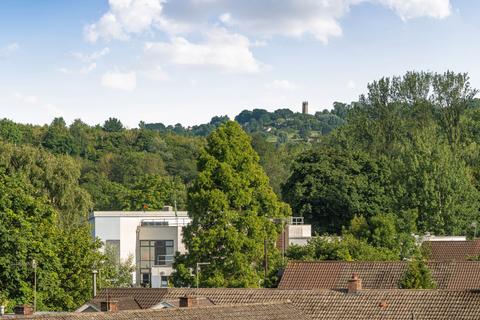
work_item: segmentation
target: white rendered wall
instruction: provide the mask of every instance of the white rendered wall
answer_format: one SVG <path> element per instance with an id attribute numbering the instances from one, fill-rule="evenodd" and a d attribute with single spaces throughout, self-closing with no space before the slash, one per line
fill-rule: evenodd
<path id="1" fill-rule="evenodd" d="M 93 224 L 94 226 L 94 236 L 99 238 L 104 244 L 106 240 L 120 240 L 120 217 L 96 217 Z"/>
<path id="2" fill-rule="evenodd" d="M 184 254 L 185 248 L 182 239 L 183 226 L 187 225 L 191 221 L 186 212 L 180 213 L 178 219 L 173 212 L 111 212 L 94 212 L 90 219 L 93 229 L 92 234 L 104 243 L 108 240 L 120 240 L 120 259 L 125 262 L 129 256 L 133 256 L 134 263 L 138 266 L 137 255 L 137 251 L 139 254 L 139 240 L 174 240 L 174 252 L 178 251 Z M 152 268 L 152 282 L 154 274 L 158 282 L 161 274 L 168 276 L 173 272 L 172 268 L 167 266 L 158 267 Z M 141 226 L 143 220 L 158 220 L 167 222 L 169 226 L 161 226 L 157 225 L 153 226 Z M 133 274 L 134 283 L 136 282 L 137 274 L 139 274 L 139 267 Z"/>

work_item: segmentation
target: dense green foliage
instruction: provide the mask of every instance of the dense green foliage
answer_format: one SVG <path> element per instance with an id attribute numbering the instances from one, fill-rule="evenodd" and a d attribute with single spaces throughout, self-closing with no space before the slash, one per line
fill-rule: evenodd
<path id="1" fill-rule="evenodd" d="M 419 259 L 414 259 L 409 262 L 407 270 L 404 275 L 400 282 L 400 287 L 406 289 L 432 289 L 436 288 L 436 284 L 432 277 L 431 271 L 424 259 L 418 258 Z"/>
<path id="2" fill-rule="evenodd" d="M 304 215 L 317 231 L 338 233 L 354 215 L 363 215 L 366 219 L 377 213 L 392 214 L 404 224 L 412 223 L 410 216 L 406 221 L 402 212 L 418 212 L 414 222 L 419 232 L 431 232 L 437 234 L 466 234 L 472 231 L 471 224 L 479 219 L 480 196 L 478 188 L 479 157 L 477 119 L 479 102 L 473 98 L 477 92 L 469 87 L 468 75 L 449 72 L 441 74 L 411 72 L 402 77 L 384 78 L 369 85 L 367 95 L 361 97 L 359 103 L 354 103 L 348 112 L 346 124 L 297 159 L 292 172 L 283 189 L 284 198 L 290 203 L 294 212 Z"/>
<path id="3" fill-rule="evenodd" d="M 283 263 L 273 245 L 281 226 L 270 219 L 290 215 L 288 207 L 279 200 L 279 196 L 291 206 L 294 214 L 303 216 L 319 235 L 306 247 L 292 247 L 287 255 L 294 259 L 378 260 L 410 259 L 418 254 L 412 233 L 473 235 L 472 222 L 479 222 L 480 192 L 480 104 L 466 74 L 410 72 L 403 77 L 383 78 L 370 84 L 367 93 L 351 104 L 335 103 L 333 110 L 318 112 L 314 115 L 295 113 L 285 108 L 270 112 L 260 109 L 242 111 L 232 123 L 226 116 L 215 117 L 208 123 L 189 128 L 141 122 L 138 129 L 128 129 L 118 119 L 110 118 L 101 125 L 90 126 L 77 119 L 68 126 L 62 118 L 55 118 L 50 125 L 40 126 L 18 124 L 6 119 L 0 120 L 0 287 L 10 304 L 32 301 L 32 259 L 38 261 L 39 309 L 69 310 L 88 299 L 91 293 L 91 270 L 96 268 L 111 281 L 103 285 L 127 285 L 129 265 L 114 264 L 110 257 L 98 254 L 99 243 L 93 240 L 86 220 L 89 210 L 153 210 L 177 203 L 178 209 L 188 209 L 193 219 L 193 224 L 184 231 L 189 255 L 177 256 L 175 285 L 190 286 L 195 280 L 191 273 L 197 262 L 211 262 L 209 266 L 202 266 L 200 286 L 268 286 L 274 283 L 277 268 Z M 429 286 L 422 262 L 414 259 L 404 282 L 407 287 Z M 268 248 L 268 275 L 265 283 L 263 271 L 264 238 Z"/>
<path id="4" fill-rule="evenodd" d="M 10 308 L 19 303 L 33 303 L 33 270 L 32 261 L 36 259 L 38 284 L 37 305 L 39 309 L 50 309 L 69 310 L 77 307 L 79 303 L 89 298 L 91 293 L 91 268 L 101 259 L 97 250 L 100 244 L 91 238 L 90 228 L 85 219 L 91 203 L 88 193 L 79 186 L 78 179 L 80 172 L 79 167 L 70 159 L 64 156 L 56 156 L 32 147 L 17 147 L 3 143 L 0 154 L 0 271 L 0 286 L 6 293 Z"/>
<path id="5" fill-rule="evenodd" d="M 323 135 L 327 134 L 344 123 L 350 107 L 346 104 L 335 102 L 334 107 L 332 111 L 324 110 L 313 115 L 309 114 L 295 113 L 289 109 L 279 109 L 273 112 L 262 109 L 245 110 L 235 117 L 235 121 L 239 123 L 246 132 L 261 134 L 270 142 L 276 142 L 280 144 L 304 142 L 308 141 L 317 140 Z M 227 116 L 217 117 L 212 118 L 209 123 L 186 128 L 179 124 L 167 126 L 161 123 L 141 123 L 139 127 L 149 129 L 165 133 L 174 133 L 179 135 L 198 136 L 205 137 L 218 127 L 229 120 Z"/>
<path id="6" fill-rule="evenodd" d="M 132 272 L 135 272 L 136 268 L 134 263 L 133 256 L 129 256 L 125 261 L 119 261 L 119 252 L 110 246 L 106 246 L 102 261 L 100 263 L 99 267 L 100 271 L 98 275 L 98 284 L 97 284 L 100 288 L 121 287 L 131 287 L 133 282 Z"/>
<path id="7" fill-rule="evenodd" d="M 270 277 L 274 274 L 282 262 L 278 250 L 274 247 L 280 227 L 272 219 L 285 217 L 290 214 L 288 206 L 279 201 L 268 183 L 268 179 L 259 163 L 259 158 L 251 146 L 251 139 L 236 122 L 227 122 L 208 135 L 206 148 L 201 152 L 198 162 L 199 174 L 189 191 L 188 208 L 192 223 L 184 229 L 184 240 L 188 253 L 184 256 L 177 257 L 175 264 L 177 271 L 174 276 L 174 285 L 194 285 L 192 276 L 188 272 L 189 268 L 195 269 L 196 263 L 201 262 L 211 263 L 202 269 L 200 276 L 200 285 L 205 287 L 257 287 L 262 284 L 266 286 L 271 283 Z M 264 279 L 264 240 L 268 250 L 268 279 Z"/>
<path id="8" fill-rule="evenodd" d="M 290 246 L 287 255 L 290 259 L 299 260 L 333 260 L 356 261 L 381 261 L 400 260 L 412 256 L 418 252 L 414 237 L 412 235 L 415 231 L 415 224 L 416 212 L 404 212 L 399 220 L 394 214 L 376 214 L 367 219 L 363 216 L 354 216 L 347 227 L 343 228 L 341 236 L 331 235 L 327 235 L 315 237 L 305 246 Z M 404 221 L 411 221 L 412 223 L 404 225 Z"/>

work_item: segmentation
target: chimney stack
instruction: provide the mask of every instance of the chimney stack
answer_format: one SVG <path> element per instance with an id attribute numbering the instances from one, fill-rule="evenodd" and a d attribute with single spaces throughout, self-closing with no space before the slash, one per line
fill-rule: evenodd
<path id="1" fill-rule="evenodd" d="M 180 297 L 179 302 L 179 307 L 191 307 L 196 306 L 198 305 L 198 301 L 196 297 L 192 296 L 184 295 L 186 296 Z"/>
<path id="2" fill-rule="evenodd" d="M 14 308 L 14 314 L 19 315 L 33 315 L 33 309 L 31 306 L 27 305 L 19 305 Z"/>
<path id="3" fill-rule="evenodd" d="M 302 114 L 308 114 L 308 101 L 304 101 L 302 104 Z"/>
<path id="4" fill-rule="evenodd" d="M 350 294 L 355 294 L 361 290 L 362 290 L 362 281 L 358 274 L 359 273 L 353 273 L 352 277 L 348 280 L 347 293 Z"/>
<path id="5" fill-rule="evenodd" d="M 100 305 L 100 310 L 103 312 L 117 312 L 118 310 L 118 301 L 109 300 L 107 301 L 102 301 Z"/>

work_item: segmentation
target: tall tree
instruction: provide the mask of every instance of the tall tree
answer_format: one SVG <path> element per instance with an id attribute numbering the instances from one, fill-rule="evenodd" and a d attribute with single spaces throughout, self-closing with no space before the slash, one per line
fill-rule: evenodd
<path id="1" fill-rule="evenodd" d="M 283 197 L 292 207 L 295 213 L 304 216 L 314 227 L 318 232 L 339 232 L 343 226 L 347 225 L 354 215 L 364 215 L 368 217 L 378 212 L 389 212 L 392 200 L 389 189 L 390 169 L 384 159 L 374 159 L 365 152 L 326 147 L 313 149 L 302 154 L 293 165 L 292 173 L 283 187 Z"/>
<path id="2" fill-rule="evenodd" d="M 104 130 L 108 132 L 119 132 L 123 130 L 124 129 L 123 125 L 119 119 L 110 117 L 109 119 L 104 122 L 103 129 Z"/>
<path id="3" fill-rule="evenodd" d="M 266 245 L 268 260 L 268 274 L 274 273 L 281 262 L 278 250 L 275 245 L 281 226 L 274 223 L 273 219 L 286 217 L 290 214 L 289 207 L 278 200 L 268 182 L 268 178 L 259 164 L 259 158 L 252 147 L 250 138 L 237 123 L 229 121 L 213 132 L 207 139 L 207 144 L 198 161 L 199 174 L 189 191 L 188 208 L 192 223 L 184 229 L 184 240 L 188 253 L 177 260 L 175 268 L 180 271 L 175 273 L 174 282 L 184 284 L 193 280 L 185 271 L 189 268 L 195 268 L 197 262 L 206 262 L 211 263 L 202 269 L 200 280 L 200 286 L 225 287 L 256 287 L 270 284 L 264 281 L 264 244 Z"/>

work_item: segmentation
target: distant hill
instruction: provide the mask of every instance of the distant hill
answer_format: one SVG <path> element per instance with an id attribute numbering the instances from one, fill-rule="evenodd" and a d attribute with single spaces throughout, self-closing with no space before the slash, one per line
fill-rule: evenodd
<path id="1" fill-rule="evenodd" d="M 294 112 L 286 108 L 277 110 L 272 112 L 262 109 L 244 110 L 234 118 L 248 132 L 252 134 L 257 133 L 261 133 L 266 137 L 267 141 L 281 143 L 307 141 L 315 140 L 319 137 L 328 133 L 345 123 L 348 112 L 351 105 L 335 102 L 333 110 L 324 110 L 313 115 Z M 184 127 L 180 124 L 166 126 L 162 123 L 140 123 L 140 127 L 165 133 L 172 133 L 189 136 L 206 136 L 217 127 L 228 120 L 228 116 L 214 116 L 208 124 L 196 125 L 192 127 Z"/>

